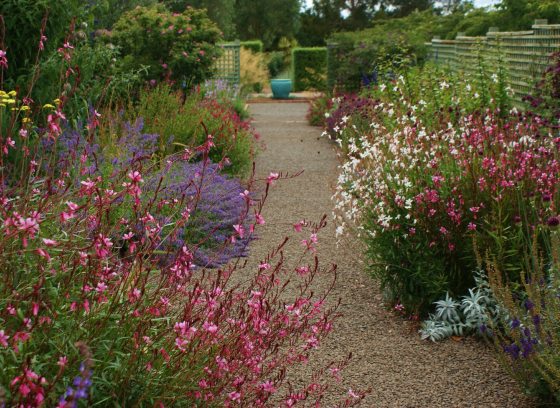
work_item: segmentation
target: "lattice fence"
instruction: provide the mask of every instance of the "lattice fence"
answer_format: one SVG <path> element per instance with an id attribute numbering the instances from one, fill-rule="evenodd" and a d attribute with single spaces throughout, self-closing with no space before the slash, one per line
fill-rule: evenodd
<path id="1" fill-rule="evenodd" d="M 550 54 L 560 51 L 560 25 L 549 25 L 546 20 L 536 20 L 531 31 L 513 32 L 500 32 L 491 29 L 485 37 L 469 37 L 460 35 L 454 40 L 441 40 L 436 38 L 427 44 L 430 48 L 430 58 L 438 64 L 446 64 L 454 70 L 470 73 L 474 73 L 482 60 L 491 69 L 501 60 L 508 73 L 511 86 L 518 100 L 529 93 L 534 85 L 551 61 Z"/>
<path id="2" fill-rule="evenodd" d="M 214 68 L 214 73 L 213 78 L 227 81 L 233 84 L 239 84 L 240 80 L 240 42 L 220 44 L 223 50 L 223 54 L 216 62 Z"/>

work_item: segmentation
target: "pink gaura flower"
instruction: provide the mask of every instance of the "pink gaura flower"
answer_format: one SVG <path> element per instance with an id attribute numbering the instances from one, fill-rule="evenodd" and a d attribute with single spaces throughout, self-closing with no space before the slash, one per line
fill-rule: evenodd
<path id="1" fill-rule="evenodd" d="M 68 362 L 68 360 L 67 356 L 60 356 L 58 360 L 57 365 L 62 368 L 65 368 Z"/>
<path id="2" fill-rule="evenodd" d="M 0 330 L 0 346 L 7 348 L 8 346 L 8 341 L 10 337 L 11 336 L 6 335 L 4 329 Z"/>
<path id="3" fill-rule="evenodd" d="M 279 179 L 279 174 L 277 173 L 271 172 L 267 178 L 267 184 L 268 184 L 272 185 L 274 181 Z"/>
<path id="4" fill-rule="evenodd" d="M 141 291 L 137 288 L 135 288 L 129 292 L 128 297 L 129 301 L 132 303 L 136 302 L 140 299 L 141 295 Z"/>
<path id="5" fill-rule="evenodd" d="M 228 394 L 228 398 L 233 401 L 240 401 L 241 397 L 241 394 L 238 392 L 237 391 L 233 391 Z"/>
<path id="6" fill-rule="evenodd" d="M 131 183 L 141 183 L 144 181 L 140 172 L 138 171 L 132 171 L 128 173 L 128 175 L 129 179 L 133 182 Z"/>
<path id="7" fill-rule="evenodd" d="M 39 50 L 42 51 L 44 50 L 44 44 L 47 40 L 47 37 L 45 35 L 41 34 L 39 45 Z"/>
<path id="8" fill-rule="evenodd" d="M 96 254 L 99 258 L 106 258 L 109 254 L 113 244 L 110 239 L 102 234 L 99 234 L 95 241 L 94 246 Z"/>
<path id="9" fill-rule="evenodd" d="M 58 245 L 57 241 L 51 239 L 45 238 L 42 239 L 42 240 L 44 244 L 48 247 L 53 247 L 57 245 Z"/>
<path id="10" fill-rule="evenodd" d="M 7 55 L 6 51 L 2 50 L 0 50 L 0 67 L 7 70 L 8 68 L 8 62 Z"/>
<path id="11" fill-rule="evenodd" d="M 212 334 L 218 333 L 217 332 L 219 327 L 214 324 L 209 322 L 205 322 L 203 325 L 203 329 Z"/>
<path id="12" fill-rule="evenodd" d="M 243 239 L 245 234 L 245 227 L 244 229 L 243 225 L 233 225 L 234 230 L 235 230 L 239 237 L 239 238 Z"/>
<path id="13" fill-rule="evenodd" d="M 301 276 L 305 276 L 306 275 L 310 272 L 310 268 L 307 266 L 300 266 L 296 268 L 296 273 Z"/>
<path id="14" fill-rule="evenodd" d="M 265 220 L 263 216 L 259 213 L 256 213 L 255 215 L 255 219 L 256 223 L 260 225 L 264 225 L 265 224 Z"/>
<path id="15" fill-rule="evenodd" d="M 351 389 L 349 389 L 348 394 L 351 398 L 356 399 L 360 398 L 360 395 L 355 392 Z"/>

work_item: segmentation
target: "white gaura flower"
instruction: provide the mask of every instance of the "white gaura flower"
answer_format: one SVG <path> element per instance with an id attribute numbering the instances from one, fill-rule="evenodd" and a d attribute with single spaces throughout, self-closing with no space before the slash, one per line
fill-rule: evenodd
<path id="1" fill-rule="evenodd" d="M 337 227 L 335 233 L 337 238 L 338 237 L 340 236 L 343 235 L 344 231 L 344 224 L 342 224 Z"/>

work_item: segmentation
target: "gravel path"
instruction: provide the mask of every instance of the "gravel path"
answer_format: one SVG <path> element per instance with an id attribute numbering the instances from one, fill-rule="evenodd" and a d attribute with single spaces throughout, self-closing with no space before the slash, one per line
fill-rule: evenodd
<path id="1" fill-rule="evenodd" d="M 500 367 L 484 344 L 471 339 L 458 342 L 451 340 L 438 344 L 422 341 L 409 324 L 396 317 L 383 306 L 379 289 L 364 270 L 360 242 L 354 238 L 346 238 L 338 248 L 335 241 L 334 226 L 330 223 L 319 236 L 318 256 L 323 265 L 334 262 L 338 265 L 338 280 L 334 290 L 333 301 L 340 297 L 342 315 L 328 341 L 321 346 L 309 366 L 323 365 L 352 353 L 352 362 L 345 372 L 343 383 L 326 396 L 323 406 L 332 406 L 336 393 L 348 391 L 349 386 L 358 389 L 372 388 L 362 407 L 530 407 L 534 406 L 521 392 L 518 386 Z M 261 103 L 249 105 L 255 126 L 267 148 L 257 156 L 257 169 L 260 176 L 281 171 L 293 173 L 304 170 L 302 175 L 294 179 L 280 182 L 274 187 L 264 212 L 266 223 L 259 232 L 260 239 L 253 243 L 250 259 L 254 261 L 262 256 L 285 236 L 291 234 L 292 224 L 302 219 L 317 220 L 324 214 L 331 214 L 333 204 L 330 199 L 336 182 L 338 161 L 335 146 L 325 138 L 320 138 L 321 130 L 307 125 L 305 118 L 307 103 Z M 295 383 L 309 374 L 308 366 L 291 375 Z M 319 287 L 329 285 L 326 279 L 317 283 Z M 287 257 L 298 245 L 286 250 Z"/>

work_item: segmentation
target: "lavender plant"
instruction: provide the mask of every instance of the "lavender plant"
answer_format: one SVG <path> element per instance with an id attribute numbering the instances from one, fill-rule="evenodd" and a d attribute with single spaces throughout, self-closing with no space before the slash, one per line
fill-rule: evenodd
<path id="1" fill-rule="evenodd" d="M 115 145 L 101 146 L 96 137 L 88 140 L 82 132 L 69 127 L 61 134 L 58 145 L 58 168 L 68 168 L 71 163 L 81 161 L 84 166 L 80 173 L 95 177 L 117 174 L 130 167 L 146 166 L 151 169 L 145 179 L 145 197 L 151 197 L 157 193 L 158 201 L 154 203 L 155 208 L 154 215 L 163 226 L 159 234 L 160 243 L 158 249 L 164 258 L 187 245 L 192 248 L 196 264 L 205 267 L 214 267 L 224 264 L 232 258 L 246 256 L 249 239 L 249 225 L 253 219 L 252 215 L 247 213 L 247 205 L 251 200 L 250 194 L 236 178 L 222 174 L 223 164 L 217 164 L 202 160 L 191 162 L 197 156 L 196 152 L 187 153 L 188 162 L 184 153 L 178 157 L 170 156 L 162 166 L 156 161 L 159 144 L 159 135 L 143 133 L 144 121 L 139 117 L 134 123 L 125 122 L 122 126 L 123 133 Z M 123 200 L 113 222 L 123 217 L 130 216 L 133 210 L 132 202 Z M 187 207 L 189 218 L 189 224 L 176 229 L 175 224 Z M 233 242 L 228 242 L 234 227 L 248 231 Z M 174 226 L 174 233 L 168 237 L 169 230 L 166 226 Z"/>
<path id="2" fill-rule="evenodd" d="M 501 265 L 495 262 L 490 262 L 489 275 L 489 282 L 498 303 L 508 313 L 503 315 L 492 326 L 494 335 L 493 340 L 499 360 L 512 376 L 517 380 L 531 393 L 538 396 L 545 403 L 556 406 L 560 401 L 560 332 L 559 328 L 560 304 L 560 239 L 556 226 L 548 227 L 552 230 L 548 244 L 551 248 L 551 252 L 543 252 L 534 235 L 523 273 L 523 278 L 520 285 L 511 284 L 503 275 Z"/>

